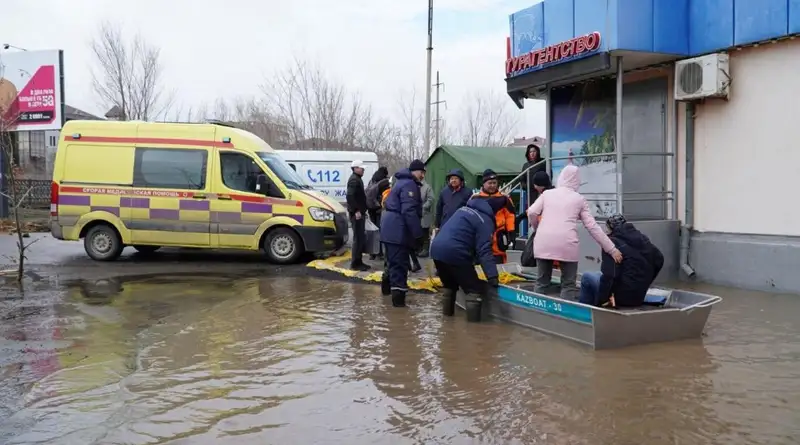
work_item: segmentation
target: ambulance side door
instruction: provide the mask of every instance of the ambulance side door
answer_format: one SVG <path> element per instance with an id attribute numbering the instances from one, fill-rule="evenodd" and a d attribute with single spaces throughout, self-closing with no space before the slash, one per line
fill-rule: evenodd
<path id="1" fill-rule="evenodd" d="M 224 248 L 250 248 L 254 246 L 254 237 L 261 224 L 272 217 L 272 207 L 264 194 L 256 190 L 257 181 L 260 174 L 269 178 L 249 153 L 233 150 L 217 149 L 213 183 L 215 199 L 211 200 L 212 220 L 211 230 L 217 246 Z"/>

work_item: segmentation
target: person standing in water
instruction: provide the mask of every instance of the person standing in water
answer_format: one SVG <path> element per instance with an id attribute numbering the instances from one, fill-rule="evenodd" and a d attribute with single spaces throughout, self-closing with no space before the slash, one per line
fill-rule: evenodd
<path id="1" fill-rule="evenodd" d="M 420 182 L 425 178 L 425 164 L 419 160 L 413 160 L 408 169 L 404 169 L 394 174 L 395 182 L 390 189 L 385 202 L 381 225 L 381 240 L 386 248 L 386 259 L 388 264 L 389 280 L 393 307 L 405 307 L 406 294 L 408 290 L 407 282 L 410 265 L 410 255 L 412 250 L 418 248 L 422 241 L 422 234 L 421 219 L 422 213 L 420 195 Z"/>

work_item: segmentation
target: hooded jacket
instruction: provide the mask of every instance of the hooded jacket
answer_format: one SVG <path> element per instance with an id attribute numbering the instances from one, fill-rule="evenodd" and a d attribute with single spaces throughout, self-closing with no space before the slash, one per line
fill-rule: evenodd
<path id="1" fill-rule="evenodd" d="M 622 254 L 624 259 L 620 264 L 616 264 L 612 257 L 603 251 L 602 255 L 600 287 L 596 298 L 595 305 L 600 306 L 609 301 L 611 295 L 615 295 L 615 303 L 617 307 L 636 307 L 642 305 L 648 290 L 663 266 L 664 259 L 663 255 L 655 245 L 631 223 L 627 222 L 613 229 L 609 237 Z"/>
<path id="2" fill-rule="evenodd" d="M 372 176 L 370 182 L 369 180 L 369 185 L 376 184 L 385 179 L 388 179 L 389 176 L 387 167 L 381 166 L 376 171 Z"/>
<path id="3" fill-rule="evenodd" d="M 578 193 L 580 185 L 580 175 L 578 167 L 571 165 L 566 165 L 559 175 L 556 188 L 544 191 L 528 210 L 527 215 L 532 228 L 537 232 L 534 241 L 534 251 L 536 259 L 542 259 L 575 262 L 579 262 L 579 239 L 577 229 L 577 221 L 581 221 L 589 233 L 605 252 L 612 254 L 616 247 L 597 223 L 591 213 L 586 199 Z"/>
<path id="4" fill-rule="evenodd" d="M 487 279 L 496 278 L 498 274 L 492 250 L 492 240 L 495 230 L 494 213 L 486 200 L 472 199 L 463 207 L 457 210 L 447 224 L 443 226 L 431 244 L 430 254 L 434 260 L 456 266 L 473 267 L 476 259 L 481 266 Z"/>
<path id="5" fill-rule="evenodd" d="M 421 219 L 422 213 L 420 195 L 420 186 L 408 169 L 399 170 L 394 176 L 395 180 L 385 200 L 381 218 L 381 242 L 412 247 L 416 244 L 416 240 L 422 237 Z"/>
<path id="6" fill-rule="evenodd" d="M 461 179 L 462 185 L 458 190 L 453 189 L 448 183 L 441 191 L 436 204 L 436 208 L 434 225 L 438 228 L 442 227 L 458 209 L 466 205 L 472 194 L 472 192 L 465 187 L 464 181 L 464 176 L 461 170 L 457 169 L 453 169 L 448 173 L 447 178 L 448 182 L 450 177 L 455 176 Z"/>
<path id="7" fill-rule="evenodd" d="M 543 163 L 531 169 L 529 175 L 525 175 L 522 180 L 525 190 L 529 197 L 528 202 L 532 204 L 538 198 L 539 194 L 533 186 L 533 176 L 539 172 L 544 172 L 546 175 L 546 163 Z M 523 164 L 521 172 L 525 172 L 531 166 L 543 160 L 540 149 L 532 144 L 528 146 L 528 147 L 525 153 L 525 163 Z M 530 152 L 535 151 L 537 155 L 533 161 L 530 160 Z"/>

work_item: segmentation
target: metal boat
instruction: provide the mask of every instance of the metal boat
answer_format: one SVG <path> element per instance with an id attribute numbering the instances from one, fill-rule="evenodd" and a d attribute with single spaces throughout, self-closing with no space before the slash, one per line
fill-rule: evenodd
<path id="1" fill-rule="evenodd" d="M 654 288 L 649 291 L 647 300 L 655 303 L 629 309 L 611 309 L 597 307 L 534 292 L 534 281 L 525 281 L 501 285 L 484 300 L 482 306 L 482 320 L 492 317 L 587 345 L 596 350 L 611 349 L 644 344 L 698 338 L 702 335 L 713 305 L 721 301 L 721 297 L 694 292 Z M 457 306 L 465 309 L 465 296 L 460 291 L 457 298 Z"/>

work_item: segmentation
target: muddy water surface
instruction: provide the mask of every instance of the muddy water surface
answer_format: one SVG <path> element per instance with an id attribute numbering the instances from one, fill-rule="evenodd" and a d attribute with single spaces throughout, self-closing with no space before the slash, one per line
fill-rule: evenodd
<path id="1" fill-rule="evenodd" d="M 152 277 L 125 281 L 75 282 L 56 290 L 32 289 L 22 299 L 7 291 L 0 334 L 0 443 L 17 444 L 371 444 L 434 443 L 537 444 L 800 444 L 800 362 L 800 298 L 703 289 L 727 297 L 723 304 L 715 308 L 703 340 L 599 353 L 520 328 L 496 323 L 467 324 L 462 316 L 443 320 L 435 296 L 414 296 L 409 309 L 395 309 L 386 303 L 375 286 L 283 277 L 233 279 L 208 275 Z"/>

